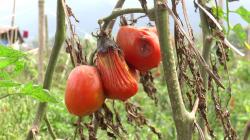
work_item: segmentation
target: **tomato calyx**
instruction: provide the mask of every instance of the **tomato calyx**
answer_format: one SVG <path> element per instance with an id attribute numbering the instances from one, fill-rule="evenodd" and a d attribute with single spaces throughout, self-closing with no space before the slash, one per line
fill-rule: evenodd
<path id="1" fill-rule="evenodd" d="M 103 36 L 99 36 L 97 42 L 97 52 L 103 53 L 107 53 L 110 48 L 114 50 L 119 50 L 119 52 L 121 51 L 117 45 L 116 42 L 106 35 L 101 35 Z"/>

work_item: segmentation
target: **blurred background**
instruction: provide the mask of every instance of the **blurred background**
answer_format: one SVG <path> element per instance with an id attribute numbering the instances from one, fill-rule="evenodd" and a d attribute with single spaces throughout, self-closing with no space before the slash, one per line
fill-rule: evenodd
<path id="1" fill-rule="evenodd" d="M 110 13 L 116 2 L 116 0 L 70 0 L 66 2 L 72 9 L 75 15 L 80 22 L 76 27 L 77 33 L 82 36 L 96 31 L 99 27 L 97 23 L 97 19 L 106 16 Z M 38 36 L 38 0 L 16 0 L 15 24 L 22 30 L 29 30 L 29 36 L 28 40 L 36 39 Z M 45 3 L 45 13 L 48 17 L 49 37 L 53 37 L 55 33 L 56 17 L 55 19 L 56 13 L 56 0 L 46 0 Z M 10 25 L 11 23 L 13 4 L 14 0 L 0 0 L 1 5 L 0 6 L 0 26 L 5 25 Z M 195 11 L 194 5 L 192 0 L 187 0 L 186 5 L 187 3 L 187 8 L 190 21 L 195 33 L 200 33 L 199 22 L 199 13 Z M 234 10 L 241 6 L 250 7 L 250 0 L 241 0 L 235 2 L 229 3 L 230 10 Z M 240 22 L 244 27 L 248 24 L 242 20 L 239 15 L 230 12 L 230 23 L 232 26 Z M 127 0 L 123 7 L 139 7 L 140 5 L 137 0 Z M 148 1 L 149 6 L 153 7 L 153 0 Z M 141 25 L 146 25 L 145 20 L 140 22 Z M 114 30 L 117 31 L 117 25 Z"/>

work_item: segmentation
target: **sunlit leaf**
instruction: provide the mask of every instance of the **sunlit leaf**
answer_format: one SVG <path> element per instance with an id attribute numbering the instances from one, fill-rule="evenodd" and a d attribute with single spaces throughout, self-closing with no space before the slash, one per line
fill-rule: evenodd
<path id="1" fill-rule="evenodd" d="M 12 87 L 19 86 L 22 84 L 18 83 L 14 82 L 15 81 L 7 80 L 0 80 L 0 88 L 3 87 Z"/>
<path id="2" fill-rule="evenodd" d="M 9 73 L 8 73 L 5 71 L 0 70 L 0 79 L 3 79 L 1 80 L 6 79 L 4 80 L 9 79 L 10 79 L 10 77 Z"/>
<path id="3" fill-rule="evenodd" d="M 49 94 L 49 91 L 44 89 L 40 86 L 31 84 L 32 83 L 27 83 L 29 84 L 25 84 L 21 90 L 21 94 L 22 94 L 33 97 L 34 98 L 42 102 L 49 102 L 56 103 L 57 101 L 56 99 Z"/>
<path id="4" fill-rule="evenodd" d="M 10 47 L 8 47 L 0 45 L 0 57 L 19 58 L 25 56 L 25 54 L 23 52 L 15 50 Z"/>
<path id="5" fill-rule="evenodd" d="M 245 41 L 244 43 L 246 47 L 246 48 L 250 50 L 250 44 L 249 44 Z"/>
<path id="6" fill-rule="evenodd" d="M 5 47 L 0 45 L 0 69 L 3 69 L 11 65 L 13 66 L 11 70 L 7 71 L 12 75 L 14 75 L 20 73 L 24 68 L 24 66 L 25 62 L 23 58 L 26 55 L 23 52 L 15 50 L 9 47 Z"/>
<path id="7" fill-rule="evenodd" d="M 235 32 L 241 43 L 242 45 L 244 43 L 247 38 L 247 35 L 244 29 L 241 25 L 242 24 L 236 24 L 233 28 L 232 30 Z"/>
<path id="8" fill-rule="evenodd" d="M 224 13 L 222 8 L 220 7 L 212 7 L 212 11 L 213 15 L 218 16 L 219 20 L 220 19 L 224 18 Z"/>
<path id="9" fill-rule="evenodd" d="M 250 23 L 250 11 L 249 11 L 242 6 L 238 8 L 235 12 L 241 16 L 243 20 L 244 19 L 246 22 Z"/>
<path id="10" fill-rule="evenodd" d="M 0 69 L 6 68 L 8 66 L 16 62 L 18 60 L 15 58 L 8 58 L 4 59 L 0 59 Z"/>
<path id="11" fill-rule="evenodd" d="M 25 62 L 23 61 L 18 61 L 15 63 L 14 74 L 18 74 L 24 70 L 25 66 Z"/>

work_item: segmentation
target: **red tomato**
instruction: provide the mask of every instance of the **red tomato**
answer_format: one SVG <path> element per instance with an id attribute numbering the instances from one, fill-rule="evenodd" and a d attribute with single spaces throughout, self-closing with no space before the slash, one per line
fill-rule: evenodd
<path id="1" fill-rule="evenodd" d="M 142 28 L 138 28 L 146 31 L 149 31 L 154 33 L 158 36 L 157 30 L 156 27 L 140 27 Z"/>
<path id="2" fill-rule="evenodd" d="M 105 99 L 103 92 L 102 84 L 97 70 L 95 67 L 86 65 L 81 65 L 83 66 L 78 66 L 73 69 L 70 74 L 67 81 L 65 97 L 65 103 L 68 110 L 71 113 L 78 116 L 82 116 L 89 115 L 98 110 L 102 105 Z"/>
<path id="3" fill-rule="evenodd" d="M 126 61 L 135 68 L 143 72 L 147 71 L 153 68 L 158 66 L 161 60 L 161 55 L 159 42 L 156 30 L 155 28 L 148 28 L 150 29 L 144 28 L 138 28 L 130 26 L 121 26 L 119 30 L 117 36 L 117 43 L 119 47 L 123 50 L 125 57 Z"/>

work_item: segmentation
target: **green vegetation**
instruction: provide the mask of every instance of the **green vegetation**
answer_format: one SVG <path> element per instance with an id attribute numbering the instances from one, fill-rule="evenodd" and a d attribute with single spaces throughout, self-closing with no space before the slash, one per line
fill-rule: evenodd
<path id="1" fill-rule="evenodd" d="M 49 96 L 46 91 L 41 90 L 40 86 L 33 85 L 30 81 L 36 82 L 37 78 L 35 55 L 28 55 L 18 51 L 13 50 L 7 47 L 1 46 L 1 58 L 7 61 L 1 61 L 1 67 L 4 63 L 9 62 L 6 66 L 1 69 L 0 92 L 1 97 L 8 95 L 13 95 L 0 100 L 0 128 L 0 139 L 21 139 L 25 138 L 27 130 L 29 129 L 36 110 L 39 100 L 50 102 L 48 108 L 47 116 L 58 138 L 73 138 L 75 129 L 73 125 L 78 118 L 69 114 L 64 104 L 64 90 L 68 73 L 69 73 L 72 68 L 72 64 L 64 65 L 68 58 L 67 55 L 64 51 L 60 55 L 59 61 L 56 68 L 51 91 L 50 91 L 53 96 Z M 228 106 L 231 113 L 231 120 L 234 127 L 237 131 L 239 136 L 242 137 L 245 124 L 249 120 L 250 108 L 250 94 L 248 94 L 250 90 L 250 85 L 248 84 L 250 81 L 250 64 L 249 60 L 242 59 L 232 55 L 230 57 L 231 61 L 228 63 L 232 84 L 232 98 Z M 140 85 L 140 90 L 135 97 L 132 98 L 132 101 L 141 106 L 144 114 L 150 121 L 150 123 L 158 129 L 162 133 L 164 138 L 175 139 L 175 135 L 176 131 L 174 125 L 171 114 L 172 113 L 168 96 L 166 94 L 167 90 L 162 75 L 154 79 L 157 90 L 158 105 L 155 105 L 153 100 L 149 98 Z M 132 139 L 139 137 L 142 139 L 157 139 L 157 137 L 145 126 L 139 129 L 126 122 L 126 114 L 124 106 L 121 102 L 116 101 L 116 106 L 118 109 L 125 128 L 128 132 L 127 138 Z M 223 130 L 219 127 L 214 114 L 209 114 L 209 119 L 219 140 L 223 138 Z M 43 122 L 39 133 L 42 139 L 51 139 L 46 126 Z M 107 137 L 105 131 L 99 130 L 98 133 L 99 138 Z M 88 41 L 84 41 L 88 43 L 88 49 L 93 47 L 94 43 L 90 44 Z M 209 104 L 208 109 L 214 110 L 212 104 Z M 15 58 L 19 58 L 15 61 L 9 61 Z M 83 131 L 87 136 L 87 129 Z M 88 122 L 87 117 L 83 122 Z M 153 73 L 159 70 L 155 69 L 154 68 Z M 111 101 L 108 101 L 108 105 L 111 105 Z M 62 74 L 64 70 L 66 74 Z"/>

